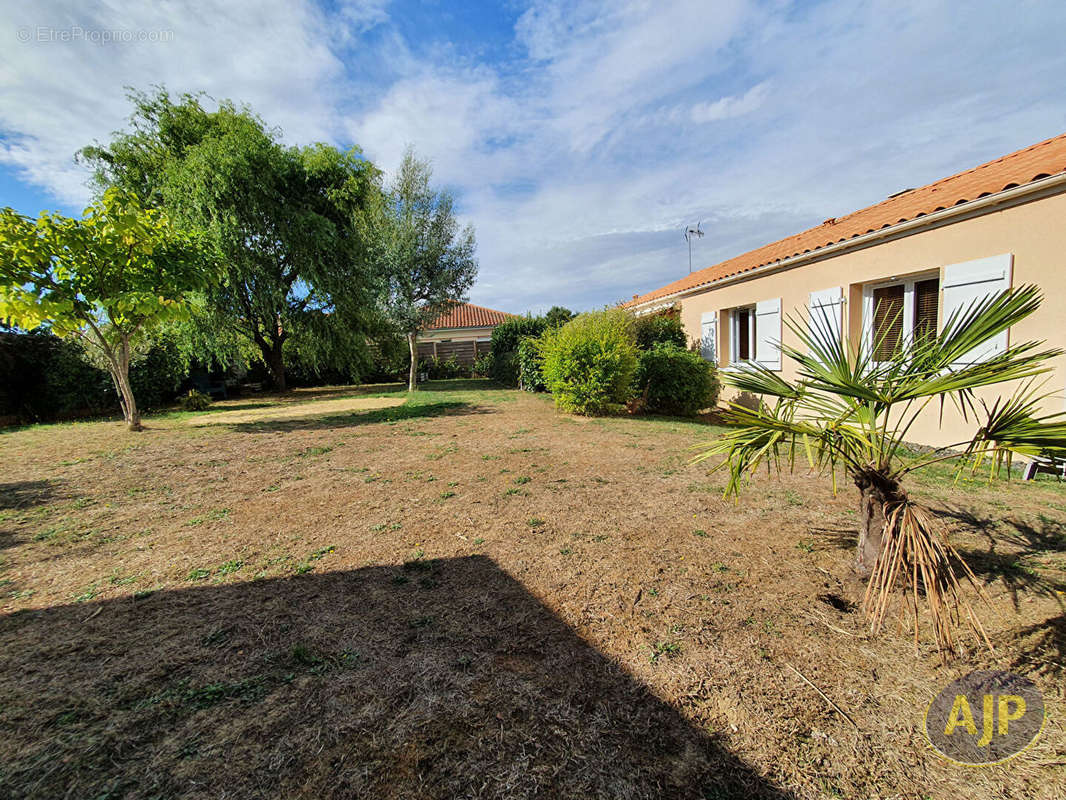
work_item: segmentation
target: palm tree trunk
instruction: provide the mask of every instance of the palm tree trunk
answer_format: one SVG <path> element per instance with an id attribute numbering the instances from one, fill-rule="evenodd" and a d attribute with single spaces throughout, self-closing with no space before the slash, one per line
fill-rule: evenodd
<path id="1" fill-rule="evenodd" d="M 855 569 L 858 574 L 864 577 L 869 575 L 881 552 L 883 536 L 886 522 L 884 507 L 887 502 L 903 499 L 905 494 L 897 483 L 876 472 L 869 471 L 854 476 L 854 482 L 860 492 L 860 504 L 859 511 L 860 527 Z"/>

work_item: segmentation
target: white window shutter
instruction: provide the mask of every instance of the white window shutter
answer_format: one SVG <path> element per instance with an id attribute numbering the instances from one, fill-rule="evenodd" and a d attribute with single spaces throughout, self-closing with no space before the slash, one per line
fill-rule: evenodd
<path id="1" fill-rule="evenodd" d="M 817 331 L 821 334 L 828 334 L 830 338 L 836 341 L 840 341 L 842 337 L 842 320 L 843 296 L 841 286 L 810 293 L 809 306 L 809 324 L 813 332 Z"/>
<path id="2" fill-rule="evenodd" d="M 1011 287 L 1013 254 L 1004 254 L 946 266 L 943 271 L 942 290 L 942 320 L 944 324 L 955 314 L 961 314 L 973 304 Z M 966 354 L 959 360 L 959 364 L 978 363 L 1006 350 L 1008 345 L 1008 332 L 1004 331 L 998 336 Z"/>
<path id="3" fill-rule="evenodd" d="M 771 370 L 781 370 L 781 350 L 780 345 L 782 334 L 782 316 L 781 312 L 782 304 L 780 298 L 769 300 L 761 301 L 756 304 L 755 323 L 756 337 L 755 360 L 762 366 Z"/>
<path id="4" fill-rule="evenodd" d="M 701 356 L 706 360 L 717 365 L 717 349 L 718 345 L 717 326 L 717 312 L 706 312 L 701 315 L 701 337 L 700 348 Z"/>

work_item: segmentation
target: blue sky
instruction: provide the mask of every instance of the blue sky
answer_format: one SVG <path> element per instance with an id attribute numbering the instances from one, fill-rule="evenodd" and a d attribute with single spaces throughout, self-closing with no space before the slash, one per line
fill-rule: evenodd
<path id="1" fill-rule="evenodd" d="M 33 215 L 44 207 L 78 213 L 88 199 L 85 171 L 71 159 L 77 149 L 122 127 L 129 110 L 123 87 L 164 86 L 249 103 L 291 143 L 357 144 L 387 172 L 396 166 L 407 143 L 433 161 L 437 180 L 455 191 L 463 217 L 477 228 L 481 272 L 471 300 L 512 312 L 558 304 L 584 310 L 663 285 L 688 271 L 683 227 L 702 219 L 707 236 L 694 246 L 694 262 L 703 266 L 1054 135 L 1066 132 L 1066 48 L 1060 46 L 1066 7 L 1061 1 L 824 0 L 817 2 L 766 0 L 452 3 L 378 0 L 285 1 L 220 0 L 86 3 L 0 0 L 0 203 Z M 100 41 L 105 31 L 133 41 Z"/>

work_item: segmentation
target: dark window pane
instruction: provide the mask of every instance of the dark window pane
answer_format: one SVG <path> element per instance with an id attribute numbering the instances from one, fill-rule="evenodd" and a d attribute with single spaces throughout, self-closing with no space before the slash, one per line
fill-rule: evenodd
<path id="1" fill-rule="evenodd" d="M 915 301 L 914 338 L 916 342 L 928 337 L 933 337 L 937 334 L 939 291 L 939 278 L 933 278 L 915 283 L 914 299 Z"/>
<path id="2" fill-rule="evenodd" d="M 904 295 L 906 289 L 902 284 L 876 289 L 873 294 L 874 314 L 873 336 L 874 356 L 876 360 L 889 360 L 902 349 Z"/>
<path id="3" fill-rule="evenodd" d="M 749 331 L 750 321 L 750 313 L 748 309 L 739 309 L 737 313 L 738 360 L 742 361 L 749 360 L 751 356 L 750 351 L 750 335 Z"/>

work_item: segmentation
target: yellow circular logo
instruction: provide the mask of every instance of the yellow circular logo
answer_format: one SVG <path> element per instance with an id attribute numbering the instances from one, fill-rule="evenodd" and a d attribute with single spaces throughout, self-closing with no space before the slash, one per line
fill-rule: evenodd
<path id="1" fill-rule="evenodd" d="M 985 766 L 1003 762 L 1017 755 L 1030 746 L 1040 734 L 1045 720 L 1045 704 L 1041 693 L 1033 682 L 1021 676 L 1005 671 L 977 670 L 950 684 L 941 691 L 929 706 L 925 718 L 925 734 L 932 747 L 949 760 L 966 766 Z"/>

